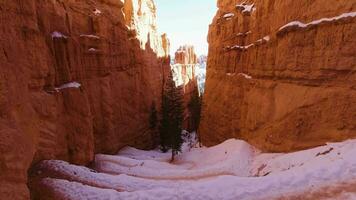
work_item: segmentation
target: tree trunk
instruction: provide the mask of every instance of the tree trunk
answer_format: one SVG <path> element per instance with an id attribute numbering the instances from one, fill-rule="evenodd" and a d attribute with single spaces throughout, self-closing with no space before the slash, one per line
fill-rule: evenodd
<path id="1" fill-rule="evenodd" d="M 199 130 L 196 131 L 196 133 L 198 138 L 198 142 L 200 149 L 202 147 L 201 136 L 199 132 Z"/>
<path id="2" fill-rule="evenodd" d="M 175 158 L 175 153 L 172 149 L 172 153 L 170 163 L 173 163 Z"/>

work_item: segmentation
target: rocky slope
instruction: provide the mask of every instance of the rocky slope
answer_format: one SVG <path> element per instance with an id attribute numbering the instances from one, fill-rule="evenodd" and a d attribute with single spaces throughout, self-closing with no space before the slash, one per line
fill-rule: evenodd
<path id="1" fill-rule="evenodd" d="M 216 144 L 230 138 L 241 138 L 266 151 L 291 151 L 320 145 L 326 142 L 342 140 L 356 136 L 356 0 L 340 1 L 331 1 L 326 4 L 324 0 L 263 0 L 259 1 L 225 0 L 218 0 L 219 9 L 211 25 L 208 38 L 209 48 L 206 90 L 204 98 L 203 118 L 201 123 L 200 130 L 204 144 L 209 145 Z"/>
<path id="2" fill-rule="evenodd" d="M 5 0 L 0 2 L 0 120 L 0 199 L 29 199 L 29 192 L 26 185 L 28 168 L 39 160 L 48 159 L 59 159 L 78 164 L 85 165 L 92 161 L 94 153 L 112 153 L 126 145 L 132 145 L 142 148 L 149 147 L 152 135 L 148 129 L 149 112 L 152 102 L 160 104 L 163 81 L 169 71 L 169 60 L 168 55 L 169 43 L 165 35 L 161 36 L 156 33 L 155 6 L 152 0 L 85 0 L 79 1 L 69 0 L 21 1 Z"/>
<path id="3" fill-rule="evenodd" d="M 173 71 L 174 78 L 177 86 L 180 86 L 184 89 L 182 90 L 183 94 L 184 119 L 183 126 L 184 129 L 190 131 L 195 131 L 194 129 L 195 125 L 191 117 L 193 113 L 189 110 L 189 104 L 193 95 L 199 92 L 197 79 L 196 74 L 197 62 L 198 64 L 197 56 L 195 52 L 194 47 L 189 45 L 185 45 L 180 47 L 175 53 L 174 64 L 171 66 Z"/>

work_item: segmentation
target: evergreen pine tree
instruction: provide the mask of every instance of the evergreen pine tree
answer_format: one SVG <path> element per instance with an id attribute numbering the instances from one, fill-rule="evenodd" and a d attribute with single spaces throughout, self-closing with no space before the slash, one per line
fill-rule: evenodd
<path id="1" fill-rule="evenodd" d="M 152 102 L 150 113 L 149 121 L 150 125 L 150 129 L 153 130 L 157 127 L 157 120 L 158 120 L 157 116 L 157 112 L 155 102 Z"/>
<path id="2" fill-rule="evenodd" d="M 163 152 L 167 152 L 169 149 L 168 138 L 169 140 L 169 102 L 167 97 L 165 93 L 164 92 L 162 99 L 162 106 L 161 110 L 162 114 L 161 117 L 159 130 L 160 136 L 160 141 L 161 149 Z"/>
<path id="3" fill-rule="evenodd" d="M 191 97 L 191 99 L 188 105 L 189 110 L 191 118 L 192 130 L 192 131 L 196 131 L 198 142 L 201 147 L 201 138 L 199 132 L 199 127 L 201 118 L 202 100 L 202 96 L 200 95 L 198 90 L 195 90 Z"/>
<path id="4" fill-rule="evenodd" d="M 162 102 L 162 117 L 160 127 L 160 135 L 162 151 L 166 152 L 170 148 L 172 151 L 172 157 L 171 161 L 174 161 L 174 157 L 181 151 L 181 147 L 183 142 L 182 135 L 183 107 L 182 88 L 176 86 L 172 75 L 169 76 L 165 84 L 163 97 Z"/>
<path id="5" fill-rule="evenodd" d="M 149 119 L 149 127 L 151 136 L 152 146 L 153 144 L 152 148 L 157 147 L 155 146 L 159 143 L 158 130 L 158 115 L 155 102 L 153 101 L 151 105 Z"/>
<path id="6" fill-rule="evenodd" d="M 197 90 L 195 90 L 191 97 L 190 101 L 188 105 L 189 110 L 191 118 L 192 126 L 192 130 L 194 131 L 198 131 L 200 121 L 201 117 L 201 110 L 202 102 L 202 98 L 199 94 L 199 91 Z"/>

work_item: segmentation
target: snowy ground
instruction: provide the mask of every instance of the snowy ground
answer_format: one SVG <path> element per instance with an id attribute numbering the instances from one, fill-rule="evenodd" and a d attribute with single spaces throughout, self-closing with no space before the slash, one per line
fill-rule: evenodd
<path id="1" fill-rule="evenodd" d="M 276 199 L 356 199 L 356 140 L 351 140 L 340 143 L 331 143 L 324 146 L 304 151 L 286 154 L 266 154 L 261 152 L 243 141 L 232 139 L 211 148 L 194 148 L 190 150 L 186 144 L 183 152 L 174 163 L 169 163 L 170 154 L 157 151 L 144 151 L 128 147 L 122 150 L 116 155 L 96 155 L 95 170 L 84 167 L 72 165 L 62 161 L 45 161 L 40 164 L 37 172 L 42 178 L 39 183 L 48 191 L 52 191 L 58 199 L 123 199 L 128 200 L 132 199 L 173 200 L 197 200 Z"/>

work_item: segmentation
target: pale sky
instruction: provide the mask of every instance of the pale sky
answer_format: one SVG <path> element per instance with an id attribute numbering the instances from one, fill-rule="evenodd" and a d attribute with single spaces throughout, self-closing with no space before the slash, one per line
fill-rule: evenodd
<path id="1" fill-rule="evenodd" d="M 179 46 L 186 44 L 194 45 L 197 55 L 207 54 L 208 48 L 207 40 L 208 28 L 217 10 L 216 5 L 216 0 L 155 0 L 156 5 L 157 9 L 157 20 L 159 32 L 163 33 L 167 33 L 171 43 L 171 54 L 172 56 Z"/>

